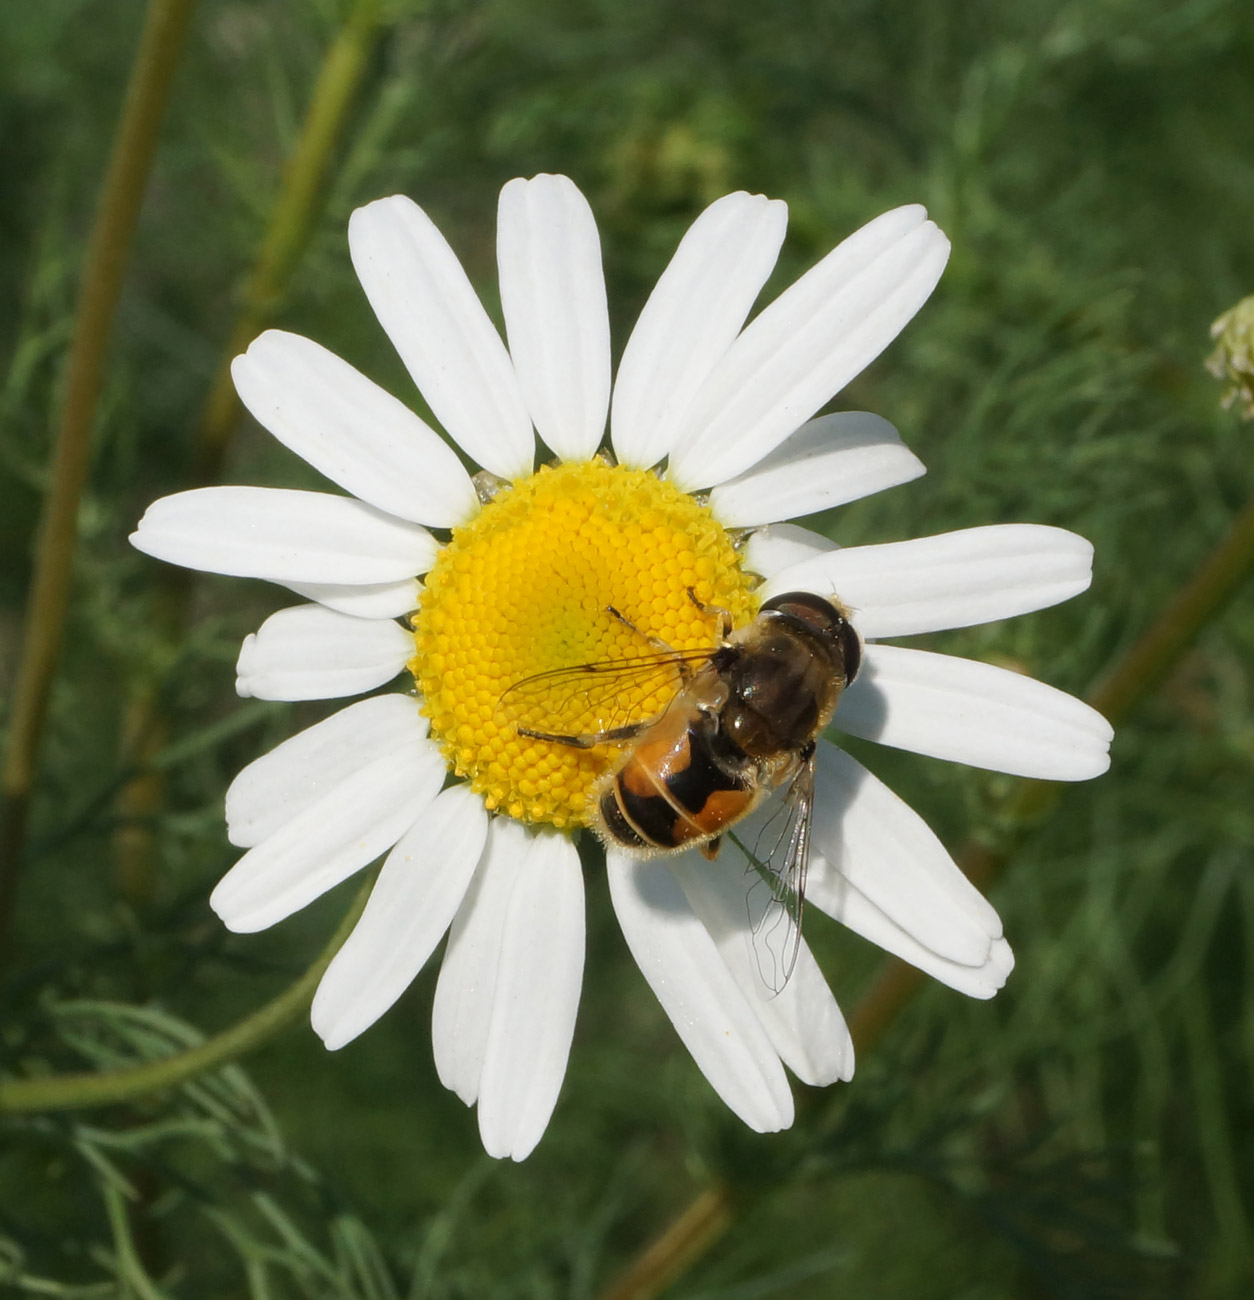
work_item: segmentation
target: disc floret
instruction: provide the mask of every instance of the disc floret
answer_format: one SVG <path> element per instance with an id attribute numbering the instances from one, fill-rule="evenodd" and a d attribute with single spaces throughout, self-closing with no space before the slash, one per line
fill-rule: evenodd
<path id="1" fill-rule="evenodd" d="M 756 613 L 753 584 L 731 539 L 704 505 L 650 472 L 614 466 L 599 460 L 545 467 L 500 492 L 469 523 L 456 529 L 427 578 L 419 612 L 413 620 L 416 653 L 410 664 L 435 738 L 452 770 L 483 797 L 487 806 L 521 820 L 567 828 L 587 824 L 588 792 L 619 756 L 611 745 L 582 749 L 519 734 L 501 710 L 501 697 L 519 680 L 554 669 L 651 653 L 659 642 L 680 652 L 711 648 L 719 641 L 719 619 L 710 609 L 727 610 L 738 627 Z M 673 687 L 639 706 L 643 716 L 663 708 Z"/>

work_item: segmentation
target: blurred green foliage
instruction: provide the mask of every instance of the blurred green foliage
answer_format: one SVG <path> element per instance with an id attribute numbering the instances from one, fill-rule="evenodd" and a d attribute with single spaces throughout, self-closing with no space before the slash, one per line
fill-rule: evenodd
<path id="1" fill-rule="evenodd" d="M 1247 592 L 1214 623 L 1117 739 L 1110 775 L 1066 794 L 995 891 L 1019 964 L 992 1004 L 933 988 L 915 1002 L 853 1083 L 829 1094 L 833 1125 L 757 1138 L 724 1113 L 631 966 L 599 879 L 589 876 L 589 965 L 570 1071 L 549 1135 L 525 1165 L 495 1165 L 480 1153 L 473 1115 L 438 1085 L 429 1054 L 430 974 L 362 1040 L 331 1056 L 302 1025 L 235 1067 L 145 1104 L 8 1123 L 0 1152 L 0 1292 L 71 1296 L 592 1296 L 713 1171 L 741 1189 L 746 1212 L 675 1293 L 716 1300 L 767 1297 L 1238 1297 L 1254 1290 L 1254 713 L 1254 623 Z M 919 320 L 836 404 L 884 413 L 930 467 L 926 479 L 815 521 L 847 543 L 1020 518 L 1068 526 L 1098 545 L 1092 593 L 1041 615 L 926 639 L 937 648 L 1013 664 L 1079 692 L 1128 646 L 1221 534 L 1254 485 L 1249 435 L 1203 368 L 1209 322 L 1254 287 L 1254 18 L 1247 0 L 970 0 L 947 7 L 900 0 L 778 0 L 776 4 L 585 0 L 395 1 L 280 322 L 330 346 L 410 401 L 416 396 L 352 279 L 343 232 L 351 208 L 382 193 L 410 193 L 448 233 L 492 305 L 495 194 L 507 178 L 549 169 L 573 175 L 599 214 L 618 347 L 679 236 L 706 201 L 742 186 L 788 199 L 792 222 L 775 289 L 874 213 L 922 200 L 955 242 L 949 272 Z M 241 765 L 326 709 L 238 703 L 230 688 L 238 642 L 282 597 L 226 578 L 197 583 L 190 632 L 172 656 L 151 627 L 154 566 L 124 540 L 150 498 L 188 485 L 192 433 L 322 56 L 344 15 L 337 0 L 205 0 L 180 69 L 118 321 L 81 533 L 74 614 L 43 749 L 31 847 L 6 968 L 0 1046 L 13 1073 L 80 1069 L 160 1055 L 249 1012 L 311 961 L 350 896 L 342 890 L 265 936 L 228 937 L 205 902 L 231 857 L 221 825 L 222 791 Z M 0 8 L 0 674 L 7 700 L 81 254 L 142 13 L 139 3 L 48 0 Z M 172 721 L 151 888 L 122 890 L 110 867 L 126 765 L 119 739 L 126 684 L 155 681 Z M 953 845 L 967 830 L 993 827 L 1014 780 L 861 748 L 858 752 Z M 314 486 L 314 473 L 246 424 L 232 449 L 227 481 Z M 851 1005 L 877 964 L 866 944 L 813 916 L 811 938 L 843 1004 Z"/>

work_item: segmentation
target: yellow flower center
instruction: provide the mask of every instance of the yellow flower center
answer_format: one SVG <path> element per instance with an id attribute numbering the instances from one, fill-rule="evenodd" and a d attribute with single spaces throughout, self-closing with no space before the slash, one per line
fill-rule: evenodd
<path id="1" fill-rule="evenodd" d="M 582 748 L 522 734 L 501 698 L 516 684 L 539 673 L 658 653 L 658 641 L 679 652 L 713 648 L 719 641 L 721 609 L 740 627 L 757 613 L 754 585 L 725 531 L 702 504 L 650 473 L 594 461 L 547 467 L 501 491 L 471 521 L 454 531 L 429 574 L 413 626 L 417 652 L 409 665 L 424 699 L 423 710 L 451 769 L 484 797 L 486 805 L 523 821 L 569 827 L 587 824 L 589 790 L 622 754 L 621 743 Z M 561 735 L 597 732 L 604 727 L 604 713 L 583 706 L 559 683 L 552 696 L 553 719 L 530 712 L 526 728 Z M 647 696 L 630 701 L 631 720 L 644 721 L 663 709 L 678 687 L 662 673 Z"/>

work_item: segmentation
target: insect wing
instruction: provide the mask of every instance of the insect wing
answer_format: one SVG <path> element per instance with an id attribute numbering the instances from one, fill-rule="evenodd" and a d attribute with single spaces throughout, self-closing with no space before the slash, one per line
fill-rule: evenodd
<path id="1" fill-rule="evenodd" d="M 627 739 L 663 710 L 680 690 L 687 675 L 710 659 L 712 651 L 666 652 L 582 664 L 535 674 L 512 685 L 500 699 L 500 714 L 521 732 L 583 747 Z"/>
<path id="2" fill-rule="evenodd" d="M 746 871 L 749 881 L 746 902 L 755 958 L 763 982 L 774 994 L 782 991 L 795 967 L 801 942 L 806 873 L 808 868 L 815 778 L 815 758 L 813 752 L 803 763 L 782 796 L 773 802 L 768 814 L 751 843 L 733 833 L 730 837 L 749 859 Z"/>

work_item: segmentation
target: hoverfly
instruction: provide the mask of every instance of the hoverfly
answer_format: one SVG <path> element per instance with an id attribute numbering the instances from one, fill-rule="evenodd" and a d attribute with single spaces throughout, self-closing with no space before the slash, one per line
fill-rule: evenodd
<path id="1" fill-rule="evenodd" d="M 767 601 L 751 624 L 733 632 L 724 612 L 720 642 L 711 649 L 678 652 L 645 637 L 655 647 L 651 653 L 560 668 L 527 677 L 508 688 L 500 707 L 521 735 L 580 748 L 622 746 L 623 754 L 593 790 L 594 830 L 606 845 L 643 858 L 698 848 L 709 860 L 716 857 L 725 836 L 736 843 L 771 896 L 764 910 L 751 906 L 751 920 L 764 981 L 778 992 L 790 975 L 799 944 L 814 786 L 816 742 L 860 665 L 862 644 L 841 607 L 809 592 L 791 592 Z M 733 829 L 779 787 L 787 788 L 751 844 L 741 841 Z M 644 704 L 673 682 L 675 693 L 661 712 L 639 717 Z M 596 729 L 574 730 L 577 721 L 592 719 Z M 689 596 L 702 612 L 710 612 L 689 588 Z M 609 614 L 636 630 L 616 609 Z"/>

